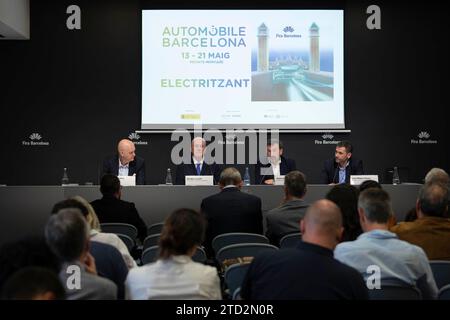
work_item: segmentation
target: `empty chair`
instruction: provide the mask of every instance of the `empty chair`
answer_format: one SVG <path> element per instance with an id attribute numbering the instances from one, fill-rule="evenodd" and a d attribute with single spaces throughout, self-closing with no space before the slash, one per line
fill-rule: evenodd
<path id="1" fill-rule="evenodd" d="M 235 244 L 250 243 L 260 243 L 267 244 L 269 243 L 269 239 L 263 235 L 251 233 L 227 233 L 216 236 L 212 242 L 212 247 L 215 253 L 217 254 L 221 248 L 231 245 Z"/>
<path id="2" fill-rule="evenodd" d="M 216 260 L 221 264 L 223 264 L 223 261 L 227 259 L 231 259 L 243 257 L 253 257 L 257 255 L 262 252 L 277 250 L 279 249 L 277 247 L 269 244 L 259 243 L 246 243 L 242 244 L 236 244 L 227 246 L 220 249 L 216 256 Z"/>
<path id="3" fill-rule="evenodd" d="M 128 249 L 129 252 L 131 252 L 135 246 L 135 241 L 130 237 L 128 235 L 117 233 L 117 235 L 124 243 Z"/>
<path id="4" fill-rule="evenodd" d="M 431 260 L 430 264 L 436 284 L 439 290 L 440 289 L 449 284 L 450 284 L 450 261 Z"/>
<path id="5" fill-rule="evenodd" d="M 240 288 L 241 286 L 250 264 L 248 263 L 241 263 L 243 264 L 238 263 L 238 264 L 231 265 L 225 272 L 224 277 L 225 283 L 229 291 L 230 295 L 234 293 L 236 289 Z"/>
<path id="6" fill-rule="evenodd" d="M 154 223 L 156 224 L 152 224 L 148 229 L 147 235 L 160 234 L 164 225 L 164 223 Z"/>
<path id="7" fill-rule="evenodd" d="M 130 224 L 122 223 L 102 223 L 100 225 L 102 232 L 107 233 L 123 234 L 129 236 L 131 239 L 136 240 L 138 233 L 138 231 L 136 227 Z"/>
<path id="8" fill-rule="evenodd" d="M 159 239 L 161 235 L 162 234 L 152 234 L 154 235 L 150 235 L 145 238 L 143 244 L 143 250 L 144 250 L 153 246 L 157 246 L 158 244 Z"/>
<path id="9" fill-rule="evenodd" d="M 443 287 L 439 290 L 438 299 L 441 300 L 450 300 L 450 284 Z"/>
<path id="10" fill-rule="evenodd" d="M 143 251 L 141 259 L 142 265 L 144 265 L 156 261 L 158 256 L 159 248 L 158 246 L 151 246 Z"/>
<path id="11" fill-rule="evenodd" d="M 382 284 L 380 289 L 374 289 L 368 290 L 370 300 L 422 300 L 421 293 L 416 287 L 409 286 L 398 284 Z"/>
<path id="12" fill-rule="evenodd" d="M 280 241 L 280 247 L 281 249 L 290 248 L 294 248 L 302 241 L 301 234 L 302 233 L 291 233 L 293 234 L 289 234 L 282 237 Z"/>

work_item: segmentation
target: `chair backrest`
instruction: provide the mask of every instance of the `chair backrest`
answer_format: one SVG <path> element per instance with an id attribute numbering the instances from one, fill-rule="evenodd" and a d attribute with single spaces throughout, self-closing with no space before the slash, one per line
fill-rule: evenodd
<path id="1" fill-rule="evenodd" d="M 302 243 L 302 234 L 300 233 L 292 233 L 282 237 L 280 241 L 280 249 L 293 248 L 297 247 L 297 246 L 301 241 Z"/>
<path id="2" fill-rule="evenodd" d="M 143 249 L 141 250 L 144 250 L 153 246 L 157 246 L 158 245 L 159 237 L 160 239 L 160 234 L 152 234 L 154 235 L 150 235 L 145 238 L 143 244 Z"/>
<path id="3" fill-rule="evenodd" d="M 234 291 L 232 296 L 232 300 L 242 300 L 240 293 L 241 289 L 240 287 L 238 288 Z"/>
<path id="4" fill-rule="evenodd" d="M 204 249 L 200 247 L 197 247 L 197 249 L 195 253 L 192 257 L 192 260 L 196 262 L 202 263 L 206 263 L 207 259 L 207 257 L 206 253 Z"/>
<path id="5" fill-rule="evenodd" d="M 226 269 L 224 276 L 225 283 L 227 286 L 230 295 L 234 293 L 236 289 L 240 288 L 247 272 L 250 264 L 249 263 L 245 263 L 243 264 L 235 264 Z"/>
<path id="6" fill-rule="evenodd" d="M 439 290 L 438 299 L 441 300 L 450 300 L 450 284 L 443 287 Z"/>
<path id="7" fill-rule="evenodd" d="M 221 248 L 231 245 L 235 244 L 250 243 L 260 243 L 267 244 L 269 243 L 269 239 L 263 235 L 251 233 L 226 233 L 216 236 L 212 241 L 212 247 L 215 253 L 217 254 Z"/>
<path id="8" fill-rule="evenodd" d="M 158 257 L 159 247 L 157 246 L 153 246 L 144 250 L 142 254 L 141 259 L 142 265 L 145 265 L 153 262 L 156 261 L 157 257 Z"/>
<path id="9" fill-rule="evenodd" d="M 134 248 L 136 244 L 134 240 L 130 237 L 128 235 L 117 233 L 119 234 L 116 234 L 124 243 L 128 249 L 129 252 L 131 252 Z"/>
<path id="10" fill-rule="evenodd" d="M 102 223 L 101 225 L 100 223 L 101 230 L 102 232 L 107 233 L 123 234 L 128 236 L 134 240 L 136 240 L 138 233 L 138 231 L 136 227 L 130 224 L 122 223 Z"/>
<path id="11" fill-rule="evenodd" d="M 374 289 L 368 290 L 369 294 L 369 299 L 372 300 L 422 300 L 421 292 L 415 287 L 402 285 L 397 285 L 393 284 L 385 285 L 381 284 L 381 289 Z"/>
<path id="12" fill-rule="evenodd" d="M 430 266 L 432 270 L 436 284 L 439 290 L 440 289 L 449 284 L 450 284 L 450 261 L 434 260 L 430 261 Z"/>
<path id="13" fill-rule="evenodd" d="M 164 223 L 157 223 L 153 224 L 149 227 L 148 228 L 147 235 L 160 234 L 164 225 Z"/>
<path id="14" fill-rule="evenodd" d="M 216 255 L 216 259 L 221 265 L 224 260 L 242 257 L 253 257 L 257 255 L 262 252 L 278 250 L 277 247 L 269 244 L 259 243 L 246 243 L 242 244 L 235 244 L 224 247 L 220 249 Z"/>

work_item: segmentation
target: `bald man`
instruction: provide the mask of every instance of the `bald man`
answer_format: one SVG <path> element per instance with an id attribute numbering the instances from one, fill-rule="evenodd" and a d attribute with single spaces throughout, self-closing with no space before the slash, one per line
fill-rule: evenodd
<path id="1" fill-rule="evenodd" d="M 334 259 L 333 251 L 340 240 L 343 232 L 341 212 L 335 204 L 328 200 L 319 200 L 310 206 L 300 224 L 303 241 L 294 249 L 286 249 L 258 255 L 251 264 L 241 287 L 241 295 L 243 299 L 258 300 L 305 300 L 368 299 L 368 291 L 362 277 L 356 270 L 345 265 Z"/>
<path id="2" fill-rule="evenodd" d="M 219 180 L 221 171 L 221 167 L 215 163 L 211 164 L 207 164 L 204 160 L 204 155 L 206 147 L 206 141 L 201 137 L 197 137 L 192 140 L 191 145 L 191 158 L 192 162 L 179 164 L 176 169 L 176 175 L 175 184 L 180 185 L 185 185 L 185 177 L 189 175 L 199 175 L 203 176 L 208 175 L 212 175 L 214 184 L 217 184 Z"/>
<path id="3" fill-rule="evenodd" d="M 103 165 L 103 171 L 102 175 L 107 174 L 112 174 L 118 176 L 136 176 L 136 185 L 145 185 L 145 163 L 143 158 L 136 156 L 135 151 L 135 145 L 131 140 L 123 139 L 119 141 L 117 148 L 117 154 L 108 158 L 104 160 Z"/>

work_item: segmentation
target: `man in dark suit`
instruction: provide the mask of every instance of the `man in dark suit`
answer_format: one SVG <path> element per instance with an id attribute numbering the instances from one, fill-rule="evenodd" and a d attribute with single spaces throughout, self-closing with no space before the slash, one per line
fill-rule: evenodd
<path id="1" fill-rule="evenodd" d="M 362 161 L 352 157 L 353 147 L 349 141 L 340 141 L 336 146 L 335 155 L 334 159 L 329 159 L 325 161 L 324 166 L 321 173 L 321 179 L 320 183 L 325 184 L 333 184 L 350 183 L 350 175 L 360 175 L 364 174 L 363 166 Z"/>
<path id="2" fill-rule="evenodd" d="M 239 191 L 243 184 L 241 176 L 237 169 L 232 167 L 224 169 L 220 176 L 219 184 L 221 192 L 203 199 L 201 206 L 201 210 L 207 220 L 207 225 L 205 241 L 205 246 L 210 256 L 213 254 L 211 247 L 211 243 L 215 236 L 226 233 L 235 232 L 241 232 L 262 234 L 263 230 L 261 204 L 261 199 L 255 196 Z"/>
<path id="3" fill-rule="evenodd" d="M 136 176 L 136 185 L 145 185 L 145 162 L 143 158 L 136 156 L 135 151 L 135 147 L 133 142 L 127 139 L 122 139 L 118 144 L 118 154 L 110 157 L 106 158 L 103 163 L 103 174 L 112 174 L 118 176 Z"/>
<path id="4" fill-rule="evenodd" d="M 114 175 L 107 174 L 102 177 L 100 189 L 103 196 L 102 199 L 98 199 L 92 202 L 91 203 L 98 217 L 100 223 L 125 223 L 133 225 L 138 229 L 138 238 L 142 241 L 144 240 L 147 234 L 147 227 L 145 223 L 139 215 L 134 203 L 121 200 L 121 188 L 119 179 Z"/>
<path id="5" fill-rule="evenodd" d="M 187 163 L 183 163 L 177 166 L 175 184 L 180 185 L 185 185 L 185 177 L 189 175 L 195 175 L 200 176 L 212 175 L 213 177 L 214 184 L 218 183 L 220 177 L 221 167 L 215 163 L 209 164 L 205 162 L 204 154 L 206 147 L 206 142 L 202 137 L 197 137 L 193 139 L 191 144 L 192 162 Z"/>
<path id="6" fill-rule="evenodd" d="M 269 211 L 266 216 L 266 222 L 267 228 L 266 235 L 274 246 L 280 246 L 280 241 L 282 237 L 291 233 L 299 233 L 300 220 L 304 218 L 308 205 L 303 199 L 306 193 L 306 180 L 304 175 L 299 171 L 292 171 L 285 176 L 284 191 L 285 194 L 283 204 L 276 208 Z"/>
<path id="7" fill-rule="evenodd" d="M 285 175 L 292 171 L 296 170 L 296 165 L 294 160 L 283 157 L 284 147 L 282 141 L 270 141 L 267 146 L 267 150 L 268 164 L 263 164 L 258 162 L 255 167 L 255 184 L 264 184 L 273 185 L 276 177 Z"/>
<path id="8" fill-rule="evenodd" d="M 362 276 L 358 271 L 337 261 L 333 256 L 333 251 L 340 240 L 343 230 L 341 213 L 338 207 L 332 202 L 328 200 L 319 200 L 310 206 L 301 222 L 300 228 L 303 241 L 294 249 L 285 249 L 261 254 L 255 257 L 250 266 L 241 287 L 241 295 L 243 299 L 258 300 L 317 300 L 368 299 L 368 291 Z"/>

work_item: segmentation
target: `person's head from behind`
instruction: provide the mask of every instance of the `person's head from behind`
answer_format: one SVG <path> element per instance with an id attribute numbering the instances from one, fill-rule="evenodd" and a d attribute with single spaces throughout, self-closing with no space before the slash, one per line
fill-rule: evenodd
<path id="1" fill-rule="evenodd" d="M 126 165 L 134 160 L 135 156 L 136 156 L 135 151 L 135 146 L 133 142 L 131 140 L 127 139 L 123 139 L 119 141 L 117 148 L 118 153 L 120 161 L 122 165 Z"/>
<path id="2" fill-rule="evenodd" d="M 361 233 L 359 222 L 358 209 L 358 190 L 356 187 L 346 184 L 341 184 L 335 186 L 327 193 L 325 198 L 335 203 L 340 209 L 343 217 L 344 233 L 342 241 L 346 241 L 355 240 L 355 237 Z"/>
<path id="3" fill-rule="evenodd" d="M 192 140 L 191 144 L 191 148 L 192 156 L 198 161 L 199 161 L 203 158 L 206 147 L 206 140 L 201 137 L 196 137 Z"/>
<path id="4" fill-rule="evenodd" d="M 90 203 L 87 200 L 80 196 L 75 196 L 71 198 L 68 200 L 73 200 L 77 201 L 83 205 L 86 208 L 87 212 L 87 216 L 83 213 L 90 228 L 101 232 L 100 223 L 94 209 Z"/>
<path id="5" fill-rule="evenodd" d="M 268 157 L 270 162 L 274 163 L 278 161 L 283 154 L 284 150 L 284 146 L 282 142 L 279 140 L 277 140 L 273 139 L 275 140 L 270 140 L 267 145 L 267 155 Z"/>
<path id="6" fill-rule="evenodd" d="M 285 175 L 284 184 L 285 200 L 291 200 L 296 198 L 301 199 L 305 196 L 307 189 L 306 180 L 305 176 L 302 172 L 295 170 L 297 171 L 292 171 Z"/>
<path id="7" fill-rule="evenodd" d="M 339 243 L 343 232 L 342 217 L 339 207 L 331 201 L 323 199 L 315 202 L 307 209 L 305 216 L 300 222 L 300 229 L 303 241 L 321 246 L 334 251 L 335 246 Z"/>
<path id="8" fill-rule="evenodd" d="M 84 217 L 78 209 L 69 208 L 61 210 L 56 215 L 51 215 L 45 228 L 45 235 L 47 243 L 54 254 L 63 262 L 69 262 L 84 261 L 89 251 L 89 228 Z"/>
<path id="9" fill-rule="evenodd" d="M 335 152 L 335 160 L 338 164 L 343 165 L 347 163 L 351 157 L 352 156 L 353 148 L 352 144 L 348 141 L 341 141 L 336 145 Z"/>
<path id="10" fill-rule="evenodd" d="M 358 204 L 358 209 L 360 221 L 362 229 L 366 232 L 378 229 L 388 229 L 389 221 L 393 214 L 391 202 L 389 194 L 384 190 L 376 188 L 370 188 L 365 190 L 359 195 Z"/>
<path id="11" fill-rule="evenodd" d="M 2 299 L 9 300 L 61 300 L 65 299 L 65 292 L 64 288 L 55 272 L 45 268 L 39 267 L 25 267 L 12 275 L 6 282 L 2 291 Z"/>
<path id="12" fill-rule="evenodd" d="M 362 192 L 367 189 L 371 188 L 375 188 L 382 189 L 382 187 L 380 183 L 376 181 L 372 180 L 366 180 L 360 184 L 359 188 L 359 192 Z"/>
<path id="13" fill-rule="evenodd" d="M 100 190 L 103 196 L 113 197 L 120 198 L 121 194 L 121 187 L 119 178 L 117 176 L 110 174 L 104 174 L 102 178 L 100 184 Z"/>
<path id="14" fill-rule="evenodd" d="M 448 210 L 448 204 L 449 190 L 447 186 L 439 183 L 429 183 L 422 186 L 419 192 L 418 198 L 416 204 L 416 210 L 418 218 L 422 218 L 426 216 L 441 217 L 446 217 Z"/>
<path id="15" fill-rule="evenodd" d="M 438 183 L 443 184 L 448 186 L 450 183 L 450 178 L 446 171 L 440 168 L 432 168 L 426 175 L 424 180 L 425 184 L 436 183 Z"/>
<path id="16" fill-rule="evenodd" d="M 159 242 L 160 251 L 159 256 L 162 259 L 167 259 L 173 256 L 184 255 L 191 256 L 195 253 L 197 246 L 201 245 L 204 239 L 205 229 L 206 222 L 203 215 L 191 209 L 182 208 L 175 211 L 166 219 L 162 230 Z"/>
<path id="17" fill-rule="evenodd" d="M 229 168 L 224 169 L 221 173 L 219 181 L 219 185 L 222 189 L 227 186 L 233 185 L 239 188 L 241 188 L 243 184 L 242 178 L 240 173 L 237 169 L 233 167 L 229 167 Z"/>
<path id="18" fill-rule="evenodd" d="M 45 238 L 42 236 L 30 236 L 16 241 L 3 244 L 0 248 L 0 290 L 12 274 L 28 266 L 36 266 L 45 268 L 59 274 L 60 266 L 59 260 L 50 249 L 46 242 Z"/>
<path id="19" fill-rule="evenodd" d="M 87 207 L 82 203 L 79 201 L 75 199 L 67 199 L 58 202 L 54 205 L 51 211 L 51 214 L 56 214 L 65 209 L 70 209 L 68 208 L 77 209 L 82 213 L 83 217 L 87 217 L 89 212 L 88 211 Z"/>

